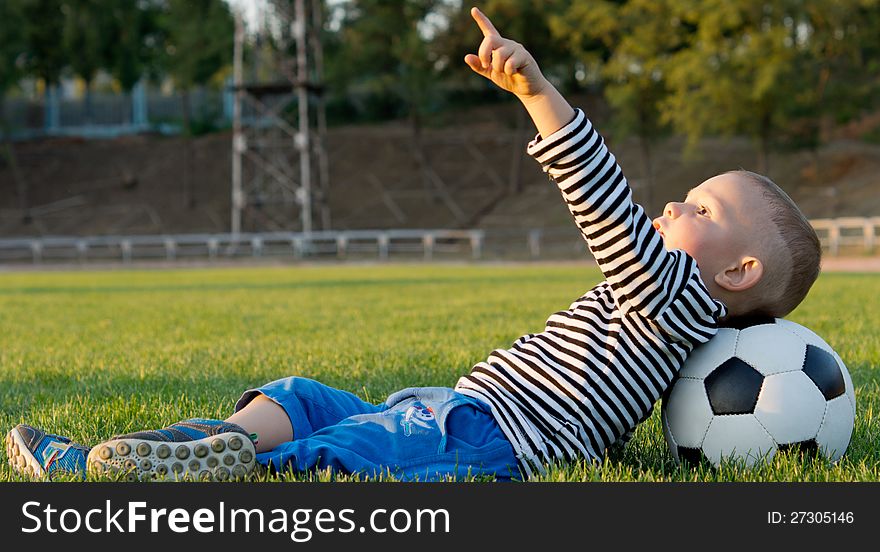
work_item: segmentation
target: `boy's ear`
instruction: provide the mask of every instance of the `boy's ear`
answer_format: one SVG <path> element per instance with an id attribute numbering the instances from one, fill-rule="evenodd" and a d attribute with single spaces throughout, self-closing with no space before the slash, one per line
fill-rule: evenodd
<path id="1" fill-rule="evenodd" d="M 763 264 L 757 258 L 751 257 L 744 257 L 737 263 L 729 266 L 719 273 L 714 276 L 715 283 L 725 290 L 735 292 L 744 291 L 756 285 L 761 279 L 763 275 Z"/>

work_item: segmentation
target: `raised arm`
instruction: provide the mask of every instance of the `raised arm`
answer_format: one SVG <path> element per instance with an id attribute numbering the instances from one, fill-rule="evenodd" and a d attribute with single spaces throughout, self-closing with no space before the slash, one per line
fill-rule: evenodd
<path id="1" fill-rule="evenodd" d="M 632 201 L 632 192 L 616 160 L 582 111 L 573 109 L 541 72 L 533 57 L 519 43 L 502 37 L 488 18 L 474 7 L 471 13 L 484 35 L 477 55 L 470 54 L 464 58 L 472 70 L 513 94 L 521 101 L 537 126 L 540 136 L 529 145 L 529 153 L 537 159 L 559 187 L 566 203 L 622 308 L 635 309 L 651 319 L 658 318 L 677 296 L 695 284 L 699 290 L 694 300 L 700 304 L 699 312 L 716 314 L 718 310 L 699 278 L 695 262 L 681 250 L 667 251 L 643 208 Z"/>

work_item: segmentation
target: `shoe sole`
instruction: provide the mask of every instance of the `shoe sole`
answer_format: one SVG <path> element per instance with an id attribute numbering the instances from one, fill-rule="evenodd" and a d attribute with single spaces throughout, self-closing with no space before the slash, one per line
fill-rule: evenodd
<path id="1" fill-rule="evenodd" d="M 24 440 L 16 429 L 12 429 L 7 434 L 5 440 L 6 452 L 9 464 L 13 470 L 20 475 L 28 476 L 38 478 L 45 477 L 46 473 L 39 461 L 33 455 L 28 448 Z"/>
<path id="2" fill-rule="evenodd" d="M 223 433 L 196 440 L 181 442 L 168 442 L 129 438 L 120 438 L 104 442 L 91 449 L 87 459 L 87 468 L 90 473 L 114 476 L 124 474 L 127 481 L 143 481 L 155 479 L 225 481 L 231 479 L 243 479 L 253 472 L 256 461 L 256 451 L 250 439 L 238 433 Z"/>

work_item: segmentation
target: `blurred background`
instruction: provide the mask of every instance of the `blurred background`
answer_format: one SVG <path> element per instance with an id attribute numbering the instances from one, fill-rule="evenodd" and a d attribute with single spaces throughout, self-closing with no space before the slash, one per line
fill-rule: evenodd
<path id="1" fill-rule="evenodd" d="M 67 262 L 244 258 L 385 258 L 578 259 L 586 248 L 559 194 L 524 151 L 535 130 L 519 104 L 468 69 L 461 59 L 476 49 L 482 37 L 468 13 L 472 4 L 447 0 L 0 0 L 0 262 Z M 802 206 L 831 254 L 874 255 L 880 219 L 880 4 L 877 0 L 637 0 L 568 2 L 553 0 L 486 0 L 478 4 L 503 34 L 524 44 L 573 105 L 584 108 L 607 138 L 641 203 L 653 215 L 704 180 L 723 171 L 744 168 L 769 175 Z"/>

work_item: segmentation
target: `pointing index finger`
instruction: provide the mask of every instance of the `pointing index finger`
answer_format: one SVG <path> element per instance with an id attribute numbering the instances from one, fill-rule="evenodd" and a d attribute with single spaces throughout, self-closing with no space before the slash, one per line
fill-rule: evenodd
<path id="1" fill-rule="evenodd" d="M 484 37 L 495 36 L 500 36 L 500 34 L 486 15 L 481 12 L 477 7 L 473 7 L 471 11 L 471 15 L 476 22 L 483 33 Z"/>

